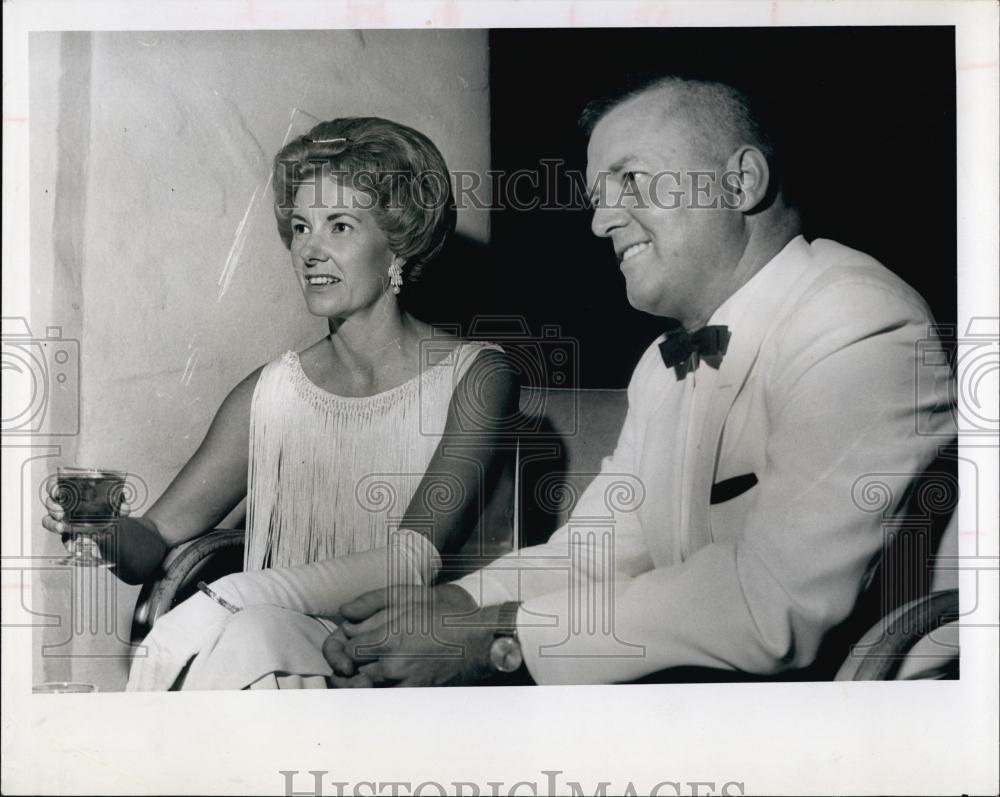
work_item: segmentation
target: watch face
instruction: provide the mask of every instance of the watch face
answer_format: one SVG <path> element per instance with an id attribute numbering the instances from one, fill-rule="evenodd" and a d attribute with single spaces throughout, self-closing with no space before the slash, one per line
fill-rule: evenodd
<path id="1" fill-rule="evenodd" d="M 490 650 L 490 660 L 495 669 L 504 673 L 514 672 L 522 666 L 523 658 L 519 642 L 512 636 L 500 636 L 493 640 Z"/>

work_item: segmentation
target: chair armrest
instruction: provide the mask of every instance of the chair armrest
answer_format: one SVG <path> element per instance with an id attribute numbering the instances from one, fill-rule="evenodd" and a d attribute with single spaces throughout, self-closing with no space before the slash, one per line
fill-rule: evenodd
<path id="1" fill-rule="evenodd" d="M 895 677 L 908 653 L 918 642 L 940 627 L 956 621 L 959 616 L 959 596 L 957 588 L 929 594 L 911 601 L 881 619 L 851 648 L 851 652 L 835 676 L 835 680 L 890 680 Z"/>
<path id="2" fill-rule="evenodd" d="M 244 529 L 217 529 L 171 550 L 165 558 L 159 577 L 144 584 L 140 592 L 133 615 L 131 638 L 132 644 L 139 644 L 150 631 L 158 618 L 191 595 L 200 580 L 212 581 L 225 575 L 242 570 L 245 533 Z"/>

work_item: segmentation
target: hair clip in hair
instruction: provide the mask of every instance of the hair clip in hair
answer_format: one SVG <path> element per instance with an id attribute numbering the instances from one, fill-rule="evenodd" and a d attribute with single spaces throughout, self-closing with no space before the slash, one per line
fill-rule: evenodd
<path id="1" fill-rule="evenodd" d="M 310 144 L 341 145 L 338 147 L 342 151 L 347 148 L 351 140 L 345 137 L 341 137 L 322 139 L 314 139 L 306 137 L 303 137 L 303 142 Z"/>

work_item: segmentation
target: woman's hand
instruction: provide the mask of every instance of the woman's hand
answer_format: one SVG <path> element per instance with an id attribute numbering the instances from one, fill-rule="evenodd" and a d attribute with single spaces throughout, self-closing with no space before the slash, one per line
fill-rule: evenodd
<path id="1" fill-rule="evenodd" d="M 47 513 L 42 519 L 42 526 L 51 533 L 62 535 L 62 541 L 66 543 L 72 532 L 72 527 L 64 521 L 65 513 L 61 504 L 56 500 L 52 492 L 58 489 L 54 480 L 42 500 Z"/>
<path id="2" fill-rule="evenodd" d="M 57 482 L 53 478 L 46 492 L 43 501 L 46 512 L 41 521 L 43 528 L 52 533 L 60 535 L 63 545 L 72 553 L 72 539 L 74 535 L 73 526 L 65 518 L 65 511 L 62 505 L 57 499 L 59 492 Z M 113 534 L 112 529 L 117 528 L 118 524 L 111 523 L 103 533 L 88 534 L 98 544 L 102 556 L 106 556 Z M 118 513 L 119 518 L 125 518 L 129 516 L 132 507 L 122 498 Z"/>
<path id="3" fill-rule="evenodd" d="M 87 536 L 93 539 L 104 559 L 113 566 L 115 575 L 124 582 L 131 584 L 141 584 L 155 575 L 167 552 L 168 548 L 154 521 L 147 517 L 130 518 L 131 506 L 123 500 L 120 505 L 118 518 L 96 533 L 88 531 Z M 42 519 L 42 526 L 51 533 L 60 535 L 62 542 L 70 553 L 74 553 L 72 539 L 75 533 L 73 525 L 66 520 L 64 507 L 55 499 L 59 492 L 54 479 L 43 500 L 46 512 Z"/>

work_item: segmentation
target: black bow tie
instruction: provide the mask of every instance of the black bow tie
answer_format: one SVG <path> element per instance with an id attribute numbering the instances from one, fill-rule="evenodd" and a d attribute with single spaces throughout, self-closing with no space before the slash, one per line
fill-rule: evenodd
<path id="1" fill-rule="evenodd" d="M 669 319 L 667 336 L 659 345 L 663 360 L 666 367 L 675 369 L 678 380 L 684 379 L 689 371 L 694 370 L 703 358 L 711 367 L 718 369 L 726 352 L 731 335 L 726 325 L 707 326 L 689 334 L 676 319 Z"/>

